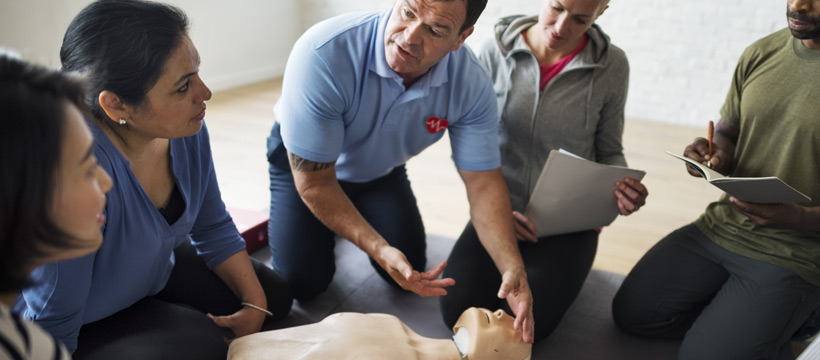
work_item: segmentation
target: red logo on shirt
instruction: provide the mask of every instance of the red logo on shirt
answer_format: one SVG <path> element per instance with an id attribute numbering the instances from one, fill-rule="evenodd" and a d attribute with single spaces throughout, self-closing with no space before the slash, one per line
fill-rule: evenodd
<path id="1" fill-rule="evenodd" d="M 445 119 L 441 119 L 435 116 L 430 116 L 426 121 L 426 126 L 429 133 L 433 134 L 444 130 L 450 123 Z"/>

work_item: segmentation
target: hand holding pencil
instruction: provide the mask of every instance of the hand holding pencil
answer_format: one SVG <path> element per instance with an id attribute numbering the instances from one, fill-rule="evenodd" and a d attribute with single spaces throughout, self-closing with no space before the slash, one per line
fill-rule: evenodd
<path id="1" fill-rule="evenodd" d="M 707 133 L 705 137 L 696 137 L 693 142 L 684 149 L 683 156 L 696 161 L 721 174 L 730 174 L 734 166 L 734 153 L 740 133 L 738 128 L 721 119 L 714 121 L 709 121 Z M 693 176 L 700 177 L 701 173 L 686 166 L 688 173 Z"/>
<path id="2" fill-rule="evenodd" d="M 715 122 L 710 120 L 708 123 L 708 127 L 706 137 L 697 137 L 694 142 L 685 148 L 683 155 L 700 163 L 704 164 L 708 167 L 717 171 L 721 171 L 717 168 L 723 168 L 722 159 L 723 161 L 723 154 L 719 154 L 721 150 L 718 145 L 714 142 L 715 138 Z M 686 166 L 688 171 L 692 176 L 702 176 L 699 172 Z"/>

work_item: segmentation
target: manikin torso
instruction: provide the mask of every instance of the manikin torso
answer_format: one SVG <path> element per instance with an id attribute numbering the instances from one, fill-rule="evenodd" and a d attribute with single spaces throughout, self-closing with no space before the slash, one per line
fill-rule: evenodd
<path id="1" fill-rule="evenodd" d="M 236 339 L 231 343 L 228 360 L 249 360 L 278 358 L 311 360 L 316 359 L 397 359 L 462 360 L 459 350 L 452 339 L 436 339 L 420 336 L 395 316 L 383 314 L 335 313 L 317 323 L 278 330 L 263 332 Z M 529 359 L 531 345 L 523 343 L 520 330 L 513 329 L 512 318 L 501 311 L 492 313 L 485 309 L 469 308 L 461 317 L 455 328 L 464 327 L 469 334 L 469 343 L 464 347 L 470 360 Z"/>

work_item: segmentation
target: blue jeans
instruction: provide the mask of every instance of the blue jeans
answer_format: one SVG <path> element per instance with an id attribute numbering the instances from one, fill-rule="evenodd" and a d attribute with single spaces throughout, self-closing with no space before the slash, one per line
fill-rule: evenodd
<path id="1" fill-rule="evenodd" d="M 291 171 L 280 166 L 270 166 L 271 207 L 268 229 L 273 268 L 289 281 L 296 299 L 305 300 L 315 297 L 327 289 L 335 273 L 335 234 L 314 216 L 304 203 L 296 190 Z M 339 182 L 343 190 L 359 212 L 390 245 L 402 251 L 414 269 L 423 271 L 426 264 L 426 245 L 424 228 L 414 195 L 404 165 L 397 167 L 385 176 L 365 183 Z M 387 273 L 371 258 L 371 264 L 380 276 L 393 285 L 398 286 Z"/>
<path id="2" fill-rule="evenodd" d="M 820 288 L 807 282 L 792 272 L 781 267 L 735 254 L 719 246 L 706 237 L 696 226 L 690 224 L 671 233 L 649 250 L 630 272 L 613 300 L 613 316 L 616 324 L 626 332 L 647 337 L 683 339 L 679 355 L 680 360 L 741 359 L 793 359 L 789 342 L 792 335 L 820 303 Z"/>

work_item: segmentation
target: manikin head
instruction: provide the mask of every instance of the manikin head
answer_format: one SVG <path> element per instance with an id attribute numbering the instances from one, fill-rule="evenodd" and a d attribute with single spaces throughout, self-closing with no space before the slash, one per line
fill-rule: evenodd
<path id="1" fill-rule="evenodd" d="M 522 330 L 514 328 L 514 319 L 500 309 L 494 312 L 483 308 L 471 307 L 463 312 L 453 328 L 455 342 L 460 351 L 467 354 L 467 358 L 471 360 L 519 360 L 530 359 L 532 346 L 523 341 Z"/>

